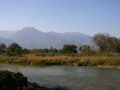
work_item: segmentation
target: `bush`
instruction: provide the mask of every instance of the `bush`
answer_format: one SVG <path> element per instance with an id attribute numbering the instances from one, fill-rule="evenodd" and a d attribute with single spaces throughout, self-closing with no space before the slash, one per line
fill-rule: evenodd
<path id="1" fill-rule="evenodd" d="M 22 89 L 27 87 L 28 83 L 27 81 L 27 77 L 24 77 L 22 73 L 18 72 L 12 72 L 5 70 L 7 71 L 0 71 L 0 90 L 22 90 Z"/>
<path id="2" fill-rule="evenodd" d="M 7 50 L 6 53 L 7 56 L 21 56 L 22 54 L 22 49 L 18 44 L 14 43 L 10 45 Z"/>
<path id="3" fill-rule="evenodd" d="M 24 77 L 22 73 L 18 72 L 11 72 L 6 70 L 4 71 L 0 71 L 0 90 L 68 90 L 66 89 L 61 87 L 57 87 L 53 89 L 50 88 L 45 86 L 39 85 L 35 83 L 31 83 L 27 81 L 27 77 Z"/>

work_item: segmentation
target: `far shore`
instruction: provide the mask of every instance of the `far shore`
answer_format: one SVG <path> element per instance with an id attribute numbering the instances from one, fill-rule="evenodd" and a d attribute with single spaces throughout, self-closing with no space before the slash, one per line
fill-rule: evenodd
<path id="1" fill-rule="evenodd" d="M 120 66 L 93 66 L 95 67 L 106 68 L 120 68 Z"/>

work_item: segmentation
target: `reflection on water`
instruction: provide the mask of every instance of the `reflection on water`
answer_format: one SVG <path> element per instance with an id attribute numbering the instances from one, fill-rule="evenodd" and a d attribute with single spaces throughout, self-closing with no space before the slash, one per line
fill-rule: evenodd
<path id="1" fill-rule="evenodd" d="M 7 70 L 5 69 L 12 71 L 19 71 L 23 73 L 24 75 L 28 77 L 28 81 L 32 82 L 36 82 L 36 83 L 44 85 L 53 87 L 58 85 L 64 87 L 65 87 L 71 90 L 120 90 L 120 69 L 114 68 L 109 68 L 91 67 L 84 67 L 66 66 L 43 66 L 45 67 L 31 66 L 15 65 L 5 64 L 0 64 L 0 70 Z"/>

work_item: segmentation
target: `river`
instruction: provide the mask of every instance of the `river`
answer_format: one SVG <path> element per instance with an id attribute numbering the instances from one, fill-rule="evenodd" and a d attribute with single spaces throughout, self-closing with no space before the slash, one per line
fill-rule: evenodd
<path id="1" fill-rule="evenodd" d="M 120 69 L 118 68 L 109 68 L 103 67 L 105 68 L 97 67 L 87 67 L 81 66 L 83 67 L 71 66 L 37 66 L 32 66 L 20 65 L 2 64 L 1 62 L 0 66 L 0 70 L 18 71 L 19 71 L 24 74 L 23 75 L 28 77 L 28 81 L 33 82 L 54 88 L 54 87 L 59 86 L 67 88 L 69 90 L 120 90 Z"/>

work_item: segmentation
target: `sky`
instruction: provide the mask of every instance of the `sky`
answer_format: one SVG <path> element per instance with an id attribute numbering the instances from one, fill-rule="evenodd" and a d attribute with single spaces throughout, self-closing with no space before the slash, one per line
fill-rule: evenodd
<path id="1" fill-rule="evenodd" d="M 0 0 L 0 30 L 20 30 L 24 28 L 25 27 L 33 27 L 43 32 L 47 32 L 52 31 L 60 33 L 69 32 L 78 32 L 92 36 L 95 34 L 100 33 L 109 33 L 111 36 L 120 37 L 120 0 Z"/>

